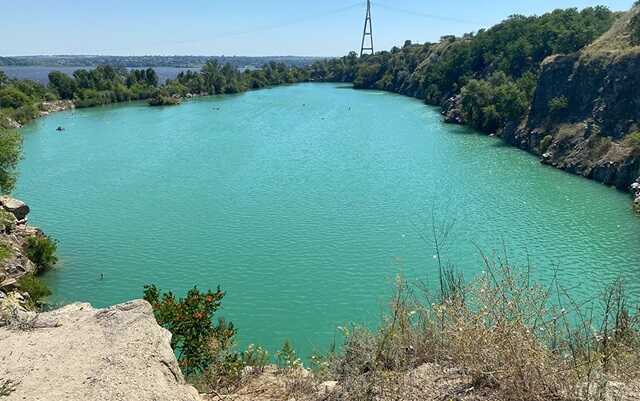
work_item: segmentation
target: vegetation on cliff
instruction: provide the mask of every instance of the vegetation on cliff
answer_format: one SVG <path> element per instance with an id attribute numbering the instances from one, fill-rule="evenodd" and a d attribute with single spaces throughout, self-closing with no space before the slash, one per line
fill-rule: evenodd
<path id="1" fill-rule="evenodd" d="M 516 15 L 489 29 L 466 35 L 460 38 L 445 35 L 439 43 L 411 44 L 408 40 L 402 48 L 396 48 L 359 59 L 353 54 L 342 58 L 318 62 L 311 66 L 311 78 L 330 81 L 351 82 L 358 88 L 371 88 L 396 92 L 425 99 L 428 103 L 440 105 L 452 96 L 462 95 L 464 120 L 476 128 L 488 132 L 494 132 L 509 122 L 517 122 L 525 113 L 530 103 L 543 59 L 553 54 L 575 52 L 587 45 L 609 29 L 617 15 L 604 7 L 594 7 L 578 11 L 574 9 L 558 10 L 539 16 L 528 17 Z"/>
<path id="2" fill-rule="evenodd" d="M 56 254 L 57 248 L 57 244 L 55 240 L 43 235 L 35 235 L 27 237 L 24 247 L 27 257 L 37 266 L 37 273 L 41 273 L 51 269 L 57 262 L 57 258 Z"/>
<path id="3" fill-rule="evenodd" d="M 16 169 L 21 156 L 22 138 L 16 131 L 7 130 L 0 127 L 0 193 L 5 194 L 9 193 L 14 188 L 17 174 Z"/>
<path id="4" fill-rule="evenodd" d="M 494 27 L 461 37 L 444 36 L 439 43 L 412 44 L 409 40 L 402 47 L 359 58 L 353 53 L 342 58 L 322 61 L 310 66 L 310 77 L 314 80 L 352 82 L 356 88 L 386 90 L 420 98 L 431 104 L 442 106 L 446 122 L 469 124 L 479 130 L 501 136 L 508 143 L 537 154 L 546 154 L 543 162 L 626 190 L 640 173 L 640 150 L 633 141 L 624 139 L 639 130 L 638 93 L 631 88 L 639 87 L 640 47 L 635 41 L 640 19 L 640 6 L 636 5 L 629 13 L 614 13 L 603 7 L 560 10 L 533 17 L 513 16 Z"/>

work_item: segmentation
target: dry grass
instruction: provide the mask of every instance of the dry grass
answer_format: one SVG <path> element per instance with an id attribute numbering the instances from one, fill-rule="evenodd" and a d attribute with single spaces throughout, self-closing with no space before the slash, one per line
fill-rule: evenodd
<path id="1" fill-rule="evenodd" d="M 493 262 L 485 258 L 484 274 L 466 286 L 450 272 L 444 275 L 440 293 L 434 296 L 399 281 L 389 314 L 380 328 L 373 332 L 363 328 L 355 328 L 347 334 L 345 346 L 341 352 L 332 356 L 331 368 L 340 385 L 326 400 L 374 400 L 453 399 L 464 400 L 541 401 L 603 400 L 614 391 L 624 391 L 625 384 L 637 382 L 640 365 L 636 316 L 629 315 L 622 284 L 617 283 L 606 290 L 602 297 L 577 306 L 556 281 L 546 287 L 530 284 L 528 272 L 519 273 L 503 262 Z M 431 375 L 429 381 L 415 381 L 416 368 L 426 366 L 456 369 L 458 375 L 444 373 Z M 436 391 L 433 386 L 444 380 L 450 384 Z"/>
<path id="2" fill-rule="evenodd" d="M 614 23 L 612 28 L 591 44 L 585 48 L 582 52 L 583 57 L 593 57 L 604 54 L 620 55 L 630 52 L 636 52 L 640 50 L 638 45 L 633 39 L 633 30 L 632 21 L 634 17 L 640 13 L 640 6 L 635 6 L 628 12 L 620 16 Z"/>
<path id="3" fill-rule="evenodd" d="M 215 391 L 208 393 L 208 400 L 263 401 L 290 400 L 311 401 L 606 401 L 640 399 L 640 340 L 637 315 L 630 313 L 622 282 L 615 282 L 594 299 L 578 304 L 570 298 L 556 279 L 544 287 L 530 282 L 528 270 L 513 270 L 504 258 L 495 260 L 484 257 L 484 272 L 476 279 L 466 284 L 450 267 L 440 266 L 439 289 L 436 293 L 398 279 L 389 310 L 377 331 L 355 326 L 344 329 L 345 341 L 343 348 L 316 360 L 319 370 L 313 374 L 301 368 L 286 369 L 269 366 L 263 369 L 247 370 L 233 390 L 225 394 Z M 338 383 L 320 383 L 328 378 Z"/>
<path id="4" fill-rule="evenodd" d="M 248 370 L 241 380 L 233 390 L 227 392 L 220 390 L 210 391 L 204 395 L 206 400 L 211 401 L 216 401 L 220 400 L 229 401 L 273 401 L 292 400 L 302 401 L 307 400 L 312 401 L 318 394 L 319 387 L 317 382 L 311 373 L 303 369 L 285 370 L 279 369 L 274 366 L 267 366 L 261 371 L 254 371 Z"/>

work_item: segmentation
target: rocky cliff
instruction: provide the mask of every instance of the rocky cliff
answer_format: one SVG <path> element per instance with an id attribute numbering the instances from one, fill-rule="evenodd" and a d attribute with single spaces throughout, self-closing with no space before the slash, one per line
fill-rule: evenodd
<path id="1" fill-rule="evenodd" d="M 514 145 L 542 156 L 542 162 L 627 191 L 640 174 L 640 147 L 635 138 L 640 130 L 640 50 L 640 44 L 634 41 L 635 21 L 640 21 L 640 7 L 636 6 L 630 12 L 619 18 L 610 30 L 589 46 L 576 54 L 552 56 L 544 61 L 528 116 L 520 125 L 508 127 L 503 134 L 505 140 Z"/>
<path id="2" fill-rule="evenodd" d="M 139 300 L 104 309 L 94 309 L 88 304 L 73 304 L 51 312 L 37 314 L 25 312 L 20 314 L 8 325 L 0 328 L 0 384 L 9 383 L 6 387 L 10 389 L 6 400 L 55 401 L 202 401 L 194 387 L 186 385 L 170 345 L 170 333 L 156 324 L 151 307 L 147 302 Z"/>
<path id="3" fill-rule="evenodd" d="M 15 286 L 18 279 L 25 275 L 36 272 L 36 267 L 25 254 L 24 247 L 27 238 L 31 236 L 44 235 L 40 230 L 27 224 L 27 216 L 30 210 L 28 206 L 22 201 L 5 196 L 0 197 L 0 291 L 5 288 L 10 288 Z"/>

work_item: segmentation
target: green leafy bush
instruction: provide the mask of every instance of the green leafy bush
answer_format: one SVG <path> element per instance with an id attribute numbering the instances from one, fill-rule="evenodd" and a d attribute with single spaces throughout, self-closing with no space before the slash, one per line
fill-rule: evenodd
<path id="1" fill-rule="evenodd" d="M 297 356 L 295 350 L 289 341 L 285 341 L 282 347 L 276 354 L 278 366 L 281 370 L 289 371 L 295 369 L 302 367 L 302 362 Z"/>
<path id="2" fill-rule="evenodd" d="M 44 304 L 43 300 L 47 297 L 51 295 L 51 291 L 39 278 L 32 274 L 24 276 L 18 280 L 18 287 L 23 291 L 28 293 L 30 298 L 29 303 L 32 308 L 40 308 Z"/>
<path id="3" fill-rule="evenodd" d="M 32 236 L 27 238 L 25 246 L 25 251 L 27 256 L 36 266 L 39 272 L 43 272 L 52 268 L 57 262 L 57 258 L 56 254 L 57 248 L 57 244 L 55 240 L 45 236 Z"/>
<path id="4" fill-rule="evenodd" d="M 501 72 L 497 72 L 485 80 L 471 80 L 461 89 L 462 103 L 462 110 L 466 120 L 474 127 L 489 132 L 493 132 L 502 127 L 508 121 L 518 121 L 524 114 L 528 106 L 528 99 L 526 91 L 520 88 L 518 84 Z M 528 85 L 528 82 L 523 80 L 522 83 Z"/>
<path id="5" fill-rule="evenodd" d="M 539 147 L 539 149 L 540 153 L 544 153 L 547 151 L 553 140 L 553 137 L 550 135 L 546 135 L 541 141 Z"/>
<path id="6" fill-rule="evenodd" d="M 631 36 L 631 40 L 634 45 L 640 44 L 640 13 L 636 13 L 632 18 L 630 22 Z M 638 6 L 638 4 L 635 5 Z"/>
<path id="7" fill-rule="evenodd" d="M 569 105 L 568 100 L 565 96 L 561 96 L 559 97 L 555 97 L 550 100 L 548 105 L 550 113 L 557 115 L 569 108 L 568 107 Z"/>
<path id="8" fill-rule="evenodd" d="M 23 125 L 33 120 L 39 116 L 39 111 L 38 107 L 34 104 L 27 104 L 17 108 L 13 112 L 13 119 Z"/>
<path id="9" fill-rule="evenodd" d="M 10 257 L 12 253 L 10 248 L 5 244 L 4 243 L 0 243 L 0 262 L 2 262 L 9 258 Z"/>
<path id="10" fill-rule="evenodd" d="M 0 90 L 0 107 L 11 108 L 18 108 L 22 106 L 30 104 L 31 100 L 28 96 L 18 89 L 12 86 Z"/>
<path id="11" fill-rule="evenodd" d="M 17 131 L 7 131 L 0 128 L 0 192 L 4 193 L 8 193 L 12 191 L 15 185 L 16 177 L 16 171 L 17 165 L 21 157 L 22 145 L 22 137 Z"/>
<path id="12" fill-rule="evenodd" d="M 262 372 L 268 363 L 269 361 L 269 355 L 268 351 L 261 347 L 253 344 L 250 344 L 244 352 L 242 352 L 241 356 L 244 366 L 252 367 L 256 372 Z"/>
<path id="13" fill-rule="evenodd" d="M 233 341 L 236 331 L 233 325 L 221 320 L 214 326 L 213 321 L 213 316 L 220 307 L 224 293 L 219 289 L 214 292 L 210 290 L 202 292 L 195 287 L 189 291 L 184 298 L 178 298 L 171 292 L 161 293 L 155 285 L 145 286 L 144 293 L 144 299 L 152 305 L 155 317 L 158 323 L 172 333 L 171 347 L 176 351 L 180 368 L 187 376 L 201 374 L 215 364 L 232 365 L 239 357 L 227 353 L 233 345 Z"/>
<path id="14" fill-rule="evenodd" d="M 623 144 L 636 150 L 640 150 L 640 131 L 629 134 L 625 137 L 623 141 Z"/>
<path id="15" fill-rule="evenodd" d="M 74 79 L 63 73 L 59 71 L 53 71 L 48 74 L 49 83 L 49 87 L 56 92 L 61 99 L 73 99 L 74 95 L 78 88 L 76 83 Z"/>

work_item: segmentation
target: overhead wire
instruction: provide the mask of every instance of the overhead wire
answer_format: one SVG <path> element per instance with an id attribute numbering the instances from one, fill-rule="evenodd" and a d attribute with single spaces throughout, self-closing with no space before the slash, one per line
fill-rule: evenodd
<path id="1" fill-rule="evenodd" d="M 413 10 L 401 8 L 379 1 L 375 1 L 372 5 L 391 11 L 396 12 L 429 19 L 456 23 L 463 24 L 473 24 L 475 25 L 480 24 L 484 24 L 484 22 L 464 19 L 454 17 L 450 17 L 439 15 L 427 13 L 420 11 Z"/>

